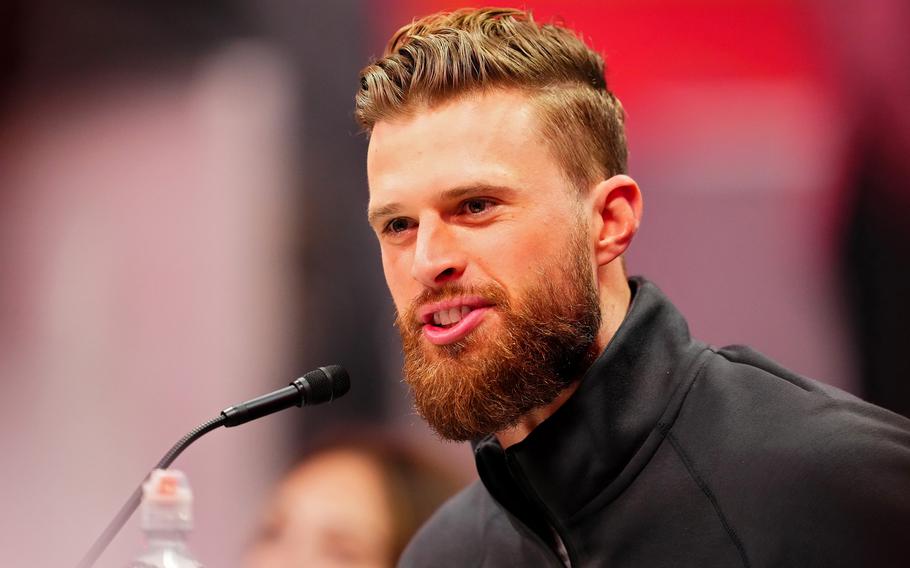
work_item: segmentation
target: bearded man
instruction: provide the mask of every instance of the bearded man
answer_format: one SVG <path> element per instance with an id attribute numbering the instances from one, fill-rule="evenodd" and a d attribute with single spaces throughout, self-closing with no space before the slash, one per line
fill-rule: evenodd
<path id="1" fill-rule="evenodd" d="M 627 277 L 622 257 L 639 227 L 642 211 L 641 189 L 627 174 L 622 106 L 606 85 L 602 58 L 564 27 L 537 24 L 525 11 L 486 8 L 434 15 L 405 26 L 391 40 L 384 56 L 362 70 L 356 113 L 370 135 L 367 163 L 370 191 L 369 220 L 379 239 L 385 276 L 396 306 L 405 355 L 405 373 L 419 412 L 443 439 L 472 441 L 480 479 L 443 507 L 417 535 L 400 562 L 405 566 L 896 566 L 907 560 L 903 542 L 910 529 L 910 423 L 905 419 L 786 370 L 746 347 L 713 348 L 690 338 L 684 319 L 652 282 Z"/>

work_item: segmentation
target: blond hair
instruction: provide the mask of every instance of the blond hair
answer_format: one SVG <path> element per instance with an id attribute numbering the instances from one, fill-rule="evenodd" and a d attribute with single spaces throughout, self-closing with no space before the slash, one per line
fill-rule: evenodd
<path id="1" fill-rule="evenodd" d="M 541 120 L 540 133 L 563 168 L 569 180 L 585 190 L 598 181 L 627 170 L 627 153 L 624 129 L 624 113 L 620 102 L 606 87 L 603 58 L 590 48 L 572 31 L 559 25 L 536 23 L 529 12 L 507 8 L 487 8 L 438 13 L 413 21 L 392 36 L 382 57 L 362 69 L 360 77 L 361 88 L 356 96 L 356 117 L 368 133 L 377 122 L 408 115 L 421 108 L 489 89 L 516 89 L 525 92 L 536 107 Z"/>

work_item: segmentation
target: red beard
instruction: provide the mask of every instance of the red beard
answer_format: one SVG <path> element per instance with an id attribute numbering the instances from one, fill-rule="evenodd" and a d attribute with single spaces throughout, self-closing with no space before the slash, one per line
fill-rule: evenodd
<path id="1" fill-rule="evenodd" d="M 503 289 L 494 283 L 470 288 L 451 283 L 438 289 L 425 290 L 396 321 L 403 343 L 405 380 L 411 387 L 417 411 L 442 438 L 455 441 L 471 440 L 509 428 L 530 411 L 548 404 L 586 369 L 597 355 L 594 349 L 601 322 L 598 293 L 585 244 L 577 234 L 564 262 L 551 265 L 553 273 L 544 273 L 537 284 L 515 301 L 511 301 Z M 466 337 L 451 345 L 434 346 L 422 338 L 422 326 L 415 316 L 416 309 L 425 304 L 463 295 L 482 296 L 494 307 L 488 317 L 498 313 L 499 325 L 487 320 Z M 560 279 L 557 264 L 566 267 Z"/>

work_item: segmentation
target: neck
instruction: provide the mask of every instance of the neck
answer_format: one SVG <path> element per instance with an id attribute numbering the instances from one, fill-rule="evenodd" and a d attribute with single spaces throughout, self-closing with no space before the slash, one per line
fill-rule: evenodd
<path id="1" fill-rule="evenodd" d="M 600 295 L 601 325 L 597 340 L 597 353 L 602 352 L 607 346 L 626 317 L 631 301 L 631 291 L 623 268 L 617 261 L 601 268 L 599 288 Z"/>
<path id="2" fill-rule="evenodd" d="M 631 301 L 631 292 L 623 270 L 621 278 L 600 278 L 600 290 L 602 322 L 595 344 L 597 354 L 601 353 L 606 347 L 618 329 L 625 317 Z M 580 384 L 580 376 L 561 392 L 551 403 L 533 410 L 519 419 L 518 423 L 511 427 L 495 434 L 502 448 L 506 448 L 523 440 L 540 424 L 558 410 L 574 393 Z"/>

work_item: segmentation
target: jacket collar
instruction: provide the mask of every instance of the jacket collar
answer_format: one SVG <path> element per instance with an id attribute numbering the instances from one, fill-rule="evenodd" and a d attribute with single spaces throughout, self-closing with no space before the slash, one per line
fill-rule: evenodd
<path id="1" fill-rule="evenodd" d="M 673 415 L 681 400 L 680 385 L 698 354 L 705 346 L 691 340 L 684 318 L 655 285 L 642 278 L 633 278 L 629 281 L 633 296 L 627 315 L 609 344 L 584 375 L 576 392 L 551 416 L 537 427 L 523 440 L 504 451 L 492 435 L 475 442 L 475 456 L 480 477 L 494 498 L 525 522 L 531 517 L 530 510 L 541 505 L 553 512 L 560 521 L 569 520 L 591 506 L 605 501 L 605 493 L 619 494 L 620 475 L 632 462 L 643 463 L 645 459 L 633 459 L 653 436 L 662 416 Z M 627 483 L 631 475 L 622 475 Z"/>

